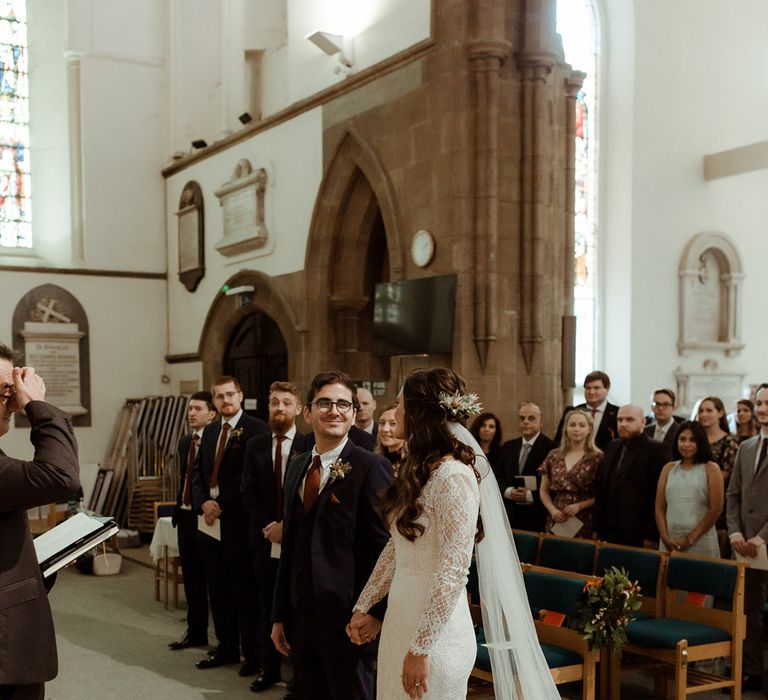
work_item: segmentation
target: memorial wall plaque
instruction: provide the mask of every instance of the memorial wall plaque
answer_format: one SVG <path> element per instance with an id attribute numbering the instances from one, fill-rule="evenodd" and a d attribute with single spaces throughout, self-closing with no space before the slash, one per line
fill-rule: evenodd
<path id="1" fill-rule="evenodd" d="M 267 171 L 262 168 L 255 170 L 247 159 L 242 159 L 238 163 L 230 180 L 215 192 L 223 209 L 223 235 L 220 241 L 215 244 L 215 248 L 223 255 L 232 256 L 266 247 L 268 240 L 268 232 L 265 221 L 265 198 L 267 179 Z"/>
<path id="2" fill-rule="evenodd" d="M 202 190 L 197 182 L 191 181 L 185 185 L 180 198 L 179 208 L 176 214 L 178 218 L 178 274 L 181 282 L 191 293 L 195 290 L 205 274 L 204 256 L 204 214 Z"/>
<path id="3" fill-rule="evenodd" d="M 13 313 L 13 342 L 15 349 L 23 354 L 23 365 L 34 368 L 46 383 L 46 401 L 69 413 L 75 426 L 91 426 L 89 339 L 88 319 L 78 300 L 65 289 L 51 284 L 35 288 L 26 294 L 18 303 Z M 15 426 L 28 426 L 28 420 L 17 412 L 15 419 Z"/>

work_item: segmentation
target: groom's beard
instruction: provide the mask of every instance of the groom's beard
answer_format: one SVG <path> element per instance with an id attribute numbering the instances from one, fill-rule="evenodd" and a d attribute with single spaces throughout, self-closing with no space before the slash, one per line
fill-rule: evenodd
<path id="1" fill-rule="evenodd" d="M 285 414 L 270 415 L 268 423 L 270 430 L 274 433 L 281 435 L 285 435 L 291 428 L 294 422 L 292 418 Z"/>

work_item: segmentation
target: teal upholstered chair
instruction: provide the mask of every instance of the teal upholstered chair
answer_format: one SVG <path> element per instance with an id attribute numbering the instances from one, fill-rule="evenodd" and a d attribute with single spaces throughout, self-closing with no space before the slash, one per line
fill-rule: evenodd
<path id="1" fill-rule="evenodd" d="M 538 565 L 542 567 L 588 575 L 593 574 L 596 549 L 596 544 L 592 541 L 574 538 L 568 538 L 546 535 L 542 539 L 539 551 Z"/>
<path id="2" fill-rule="evenodd" d="M 742 644 L 745 634 L 745 620 L 743 612 L 744 577 L 744 563 L 713 559 L 674 553 L 668 558 L 663 598 L 663 617 L 632 621 L 627 628 L 628 641 L 622 653 L 662 663 L 668 677 L 674 681 L 674 700 L 682 700 L 689 694 L 722 688 L 731 689 L 732 697 L 738 700 L 741 696 L 742 656 Z M 730 677 L 725 677 L 688 667 L 689 662 L 731 656 L 732 666 Z M 713 608 L 690 604 L 680 591 L 693 592 L 714 596 L 719 605 Z M 618 679 L 612 678 L 612 687 L 618 687 Z"/>
<path id="3" fill-rule="evenodd" d="M 513 536 L 518 557 L 521 563 L 530 564 L 536 564 L 538 554 L 540 538 L 540 534 L 521 530 L 513 530 Z"/>
<path id="4" fill-rule="evenodd" d="M 658 617 L 662 613 L 663 588 L 667 554 L 654 550 L 603 543 L 598 550 L 595 572 L 596 576 L 603 576 L 606 570 L 613 566 L 625 570 L 629 578 L 638 582 L 642 593 L 641 608 L 633 615 L 634 619 L 643 619 L 649 617 Z"/>

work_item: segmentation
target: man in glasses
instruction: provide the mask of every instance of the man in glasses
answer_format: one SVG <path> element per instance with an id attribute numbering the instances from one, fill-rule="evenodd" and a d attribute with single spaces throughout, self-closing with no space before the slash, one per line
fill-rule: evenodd
<path id="1" fill-rule="evenodd" d="M 389 536 L 378 513 L 379 497 L 392 481 L 392 469 L 387 459 L 359 447 L 347 438 L 358 408 L 357 391 L 349 376 L 338 370 L 315 375 L 308 392 L 304 413 L 305 420 L 312 425 L 316 441 L 314 448 L 290 462 L 285 476 L 282 547 L 275 589 L 272 638 L 279 652 L 292 658 L 298 696 L 304 698 L 322 699 L 371 700 L 375 697 L 375 639 L 384 611 L 384 601 L 372 608 L 366 637 L 373 640 L 361 646 L 352 645 L 344 630 L 352 609 Z"/>
<path id="2" fill-rule="evenodd" d="M 676 396 L 673 390 L 666 388 L 662 388 L 655 391 L 653 395 L 652 410 L 655 421 L 645 428 L 645 433 L 651 438 L 659 442 L 663 442 L 670 450 L 674 449 L 680 421 L 674 414 L 676 406 Z"/>
<path id="3" fill-rule="evenodd" d="M 11 415 L 19 410 L 25 413 L 31 424 L 30 438 L 35 449 L 32 461 L 17 460 L 0 453 L 0 638 L 0 699 L 31 700 L 44 698 L 44 682 L 57 676 L 57 654 L 52 618 L 28 525 L 27 509 L 70 498 L 79 488 L 77 446 L 70 418 L 56 408 L 44 402 L 46 385 L 33 369 L 14 367 L 15 353 L 0 343 L 0 437 L 9 431 Z"/>
<path id="4" fill-rule="evenodd" d="M 199 532 L 198 539 L 204 563 L 214 628 L 219 644 L 208 657 L 197 662 L 197 669 L 208 669 L 227 664 L 240 663 L 240 649 L 244 660 L 239 672 L 243 677 L 258 673 L 258 609 L 254 591 L 256 584 L 253 574 L 248 547 L 249 516 L 241 498 L 241 480 L 246 444 L 251 437 L 270 432 L 267 424 L 260 419 L 246 415 L 242 409 L 243 395 L 238 379 L 231 376 L 221 376 L 214 380 L 212 388 L 213 403 L 221 418 L 205 427 L 192 476 L 192 499 L 195 512 L 201 513 L 206 524 L 218 529 L 209 534 Z"/>

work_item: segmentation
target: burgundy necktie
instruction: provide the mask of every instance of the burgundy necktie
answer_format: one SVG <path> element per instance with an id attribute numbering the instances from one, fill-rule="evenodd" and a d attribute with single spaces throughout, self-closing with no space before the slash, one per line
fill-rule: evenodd
<path id="1" fill-rule="evenodd" d="M 191 490 L 190 485 L 191 479 L 191 475 L 194 465 L 197 452 L 197 443 L 199 440 L 199 435 L 193 433 L 188 451 L 185 478 L 185 484 L 183 498 L 183 504 L 187 506 L 191 505 Z"/>
<path id="2" fill-rule="evenodd" d="M 231 424 L 224 422 L 221 428 L 221 432 L 219 442 L 215 456 L 214 464 L 209 483 L 210 488 L 216 488 L 218 485 L 218 476 L 226 445 L 228 433 L 231 428 Z"/>
<path id="3" fill-rule="evenodd" d="M 315 455 L 306 476 L 304 487 L 304 493 L 303 500 L 305 512 L 309 512 L 316 500 L 319 494 L 320 480 L 321 460 L 319 455 Z"/>
<path id="4" fill-rule="evenodd" d="M 282 519 L 282 444 L 286 437 L 285 435 L 275 435 L 276 444 L 275 448 L 274 465 L 275 498 L 276 502 L 276 521 L 281 523 Z"/>

